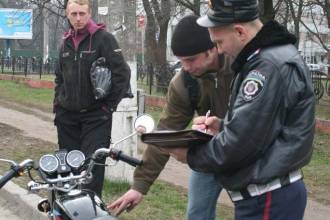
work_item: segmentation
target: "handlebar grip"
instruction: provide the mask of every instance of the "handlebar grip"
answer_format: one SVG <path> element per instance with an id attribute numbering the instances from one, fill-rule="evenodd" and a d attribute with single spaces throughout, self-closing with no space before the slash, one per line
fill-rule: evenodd
<path id="1" fill-rule="evenodd" d="M 11 170 L 4 174 L 2 178 L 0 180 L 0 189 L 10 180 L 14 177 L 15 177 L 19 174 L 17 174 L 17 170 L 14 169 L 16 168 L 12 168 Z"/>
<path id="2" fill-rule="evenodd" d="M 125 162 L 131 165 L 131 166 L 135 166 L 134 167 L 142 165 L 143 161 L 130 156 L 126 155 L 120 151 L 119 152 L 117 158 L 117 159 Z"/>

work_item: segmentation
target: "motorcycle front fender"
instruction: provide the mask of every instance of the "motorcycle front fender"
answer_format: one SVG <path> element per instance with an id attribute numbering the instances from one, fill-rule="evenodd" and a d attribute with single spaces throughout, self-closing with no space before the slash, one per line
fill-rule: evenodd
<path id="1" fill-rule="evenodd" d="M 118 220 L 117 218 L 112 216 L 102 207 L 104 205 L 97 202 L 91 197 L 87 194 L 82 194 L 82 195 L 74 197 L 62 197 L 61 199 L 57 200 L 56 201 L 56 205 L 72 220 Z"/>

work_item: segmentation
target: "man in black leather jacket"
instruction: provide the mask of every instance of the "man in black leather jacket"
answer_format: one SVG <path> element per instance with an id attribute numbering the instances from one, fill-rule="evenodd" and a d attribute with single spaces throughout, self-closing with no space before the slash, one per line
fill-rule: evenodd
<path id="1" fill-rule="evenodd" d="M 228 110 L 225 120 L 221 121 L 213 117 L 207 119 L 203 117 L 195 118 L 193 128 L 198 129 L 208 128 L 208 132 L 217 135 L 209 142 L 201 146 L 192 146 L 189 150 L 180 148 L 167 150 L 172 156 L 181 161 L 188 163 L 191 168 L 197 171 L 215 173 L 223 186 L 227 190 L 235 205 L 235 218 L 240 220 L 283 219 L 297 220 L 303 219 L 307 198 L 305 186 L 302 180 L 301 168 L 309 162 L 312 154 L 312 145 L 314 134 L 314 112 L 315 100 L 309 71 L 294 45 L 296 38 L 276 22 L 272 21 L 263 25 L 258 18 L 258 5 L 256 0 L 235 1 L 212 0 L 210 4 L 210 9 L 207 15 L 196 21 L 202 26 L 208 27 L 211 38 L 217 45 L 219 53 L 224 53 L 235 58 L 232 68 L 236 74 L 232 87 Z"/>
<path id="2" fill-rule="evenodd" d="M 69 0 L 66 10 L 66 14 L 70 24 L 70 30 L 65 34 L 59 57 L 59 64 L 56 73 L 55 84 L 56 82 L 54 102 L 55 123 L 57 128 L 59 148 L 69 150 L 81 150 L 87 158 L 97 149 L 103 147 L 109 147 L 111 134 L 112 118 L 112 114 L 118 104 L 129 89 L 130 71 L 129 67 L 125 61 L 117 42 L 113 35 L 107 32 L 104 25 L 95 23 L 91 18 L 91 10 L 89 0 Z M 109 95 L 101 99 L 96 99 L 93 90 L 90 73 L 92 63 L 101 57 L 105 57 L 105 64 L 111 71 L 111 86 Z M 100 196 L 102 191 L 104 176 L 104 166 L 96 166 L 93 173 L 94 177 L 93 182 L 85 187 L 94 191 Z M 106 159 L 103 159 L 100 163 L 104 163 Z"/>

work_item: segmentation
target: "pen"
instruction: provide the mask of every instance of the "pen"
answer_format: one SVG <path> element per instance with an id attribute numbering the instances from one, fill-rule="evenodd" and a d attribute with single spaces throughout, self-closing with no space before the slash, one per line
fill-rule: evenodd
<path id="1" fill-rule="evenodd" d="M 206 113 L 205 118 L 205 122 L 207 119 L 210 115 L 210 111 L 209 109 Z M 207 124 L 205 127 L 205 131 L 203 132 L 207 133 Z"/>

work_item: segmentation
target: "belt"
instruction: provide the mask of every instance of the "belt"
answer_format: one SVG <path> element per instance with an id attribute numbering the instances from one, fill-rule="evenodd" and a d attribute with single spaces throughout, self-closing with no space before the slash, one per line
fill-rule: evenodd
<path id="1" fill-rule="evenodd" d="M 230 197 L 233 202 L 246 199 L 264 194 L 264 193 L 272 191 L 295 182 L 303 178 L 303 175 L 301 169 L 294 171 L 291 172 L 287 175 L 280 178 L 277 178 L 268 183 L 264 184 L 249 184 L 245 189 L 238 191 L 227 191 Z"/>

